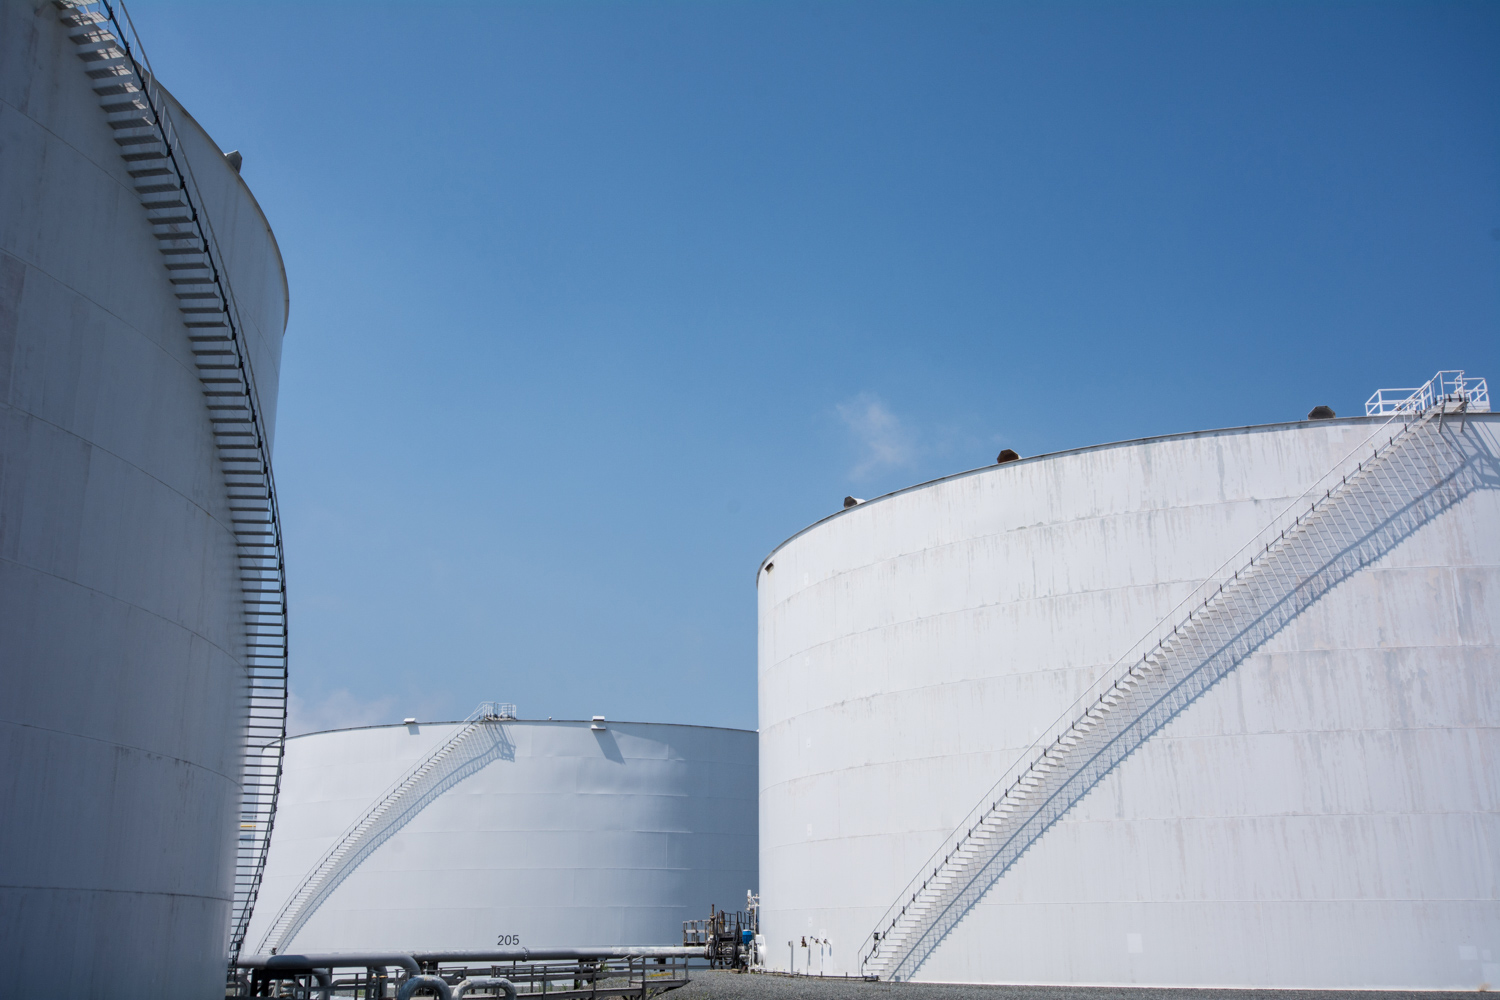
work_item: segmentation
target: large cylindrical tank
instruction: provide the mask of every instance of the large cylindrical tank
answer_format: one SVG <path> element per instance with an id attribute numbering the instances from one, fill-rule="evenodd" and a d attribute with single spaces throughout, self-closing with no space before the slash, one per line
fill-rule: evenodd
<path id="1" fill-rule="evenodd" d="M 223 989 L 241 785 L 241 746 L 245 723 L 245 616 L 224 474 L 183 315 L 119 143 L 54 4 L 0 0 L 0 681 L 0 996 L 39 989 L 75 996 L 204 997 Z M 288 292 L 276 242 L 252 195 L 216 145 L 170 97 L 182 144 L 224 252 L 269 428 L 274 409 Z"/>
<path id="2" fill-rule="evenodd" d="M 1470 988 L 1500 984 L 1500 513 L 1500 416 L 1450 417 L 1443 434 L 1464 434 L 1471 461 L 1457 500 L 1334 587 L 1118 765 L 1009 869 L 927 957 L 914 978 L 946 981 L 1189 986 Z M 1213 431 L 1112 444 L 1007 463 L 911 488 L 837 513 L 798 534 L 770 554 L 758 573 L 762 924 L 772 968 L 858 973 L 861 944 L 920 868 L 1021 752 L 1150 627 L 1372 431 L 1375 419 L 1357 417 Z"/>
<path id="3" fill-rule="evenodd" d="M 623 722 L 491 720 L 457 766 L 447 757 L 430 789 L 398 797 L 396 822 L 381 825 L 373 843 L 357 844 L 361 860 L 341 877 L 294 934 L 273 928 L 291 898 L 340 838 L 409 774 L 443 748 L 463 726 L 460 722 L 343 729 L 289 739 L 284 783 L 266 879 L 245 947 L 248 951 L 471 950 L 501 947 L 572 947 L 679 944 L 684 920 L 706 918 L 711 907 L 740 910 L 757 880 L 757 738 L 755 732 L 707 727 Z"/>

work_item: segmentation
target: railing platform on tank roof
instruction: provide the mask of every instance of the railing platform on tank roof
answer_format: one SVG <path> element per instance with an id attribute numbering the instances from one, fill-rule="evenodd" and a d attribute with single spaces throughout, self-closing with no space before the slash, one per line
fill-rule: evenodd
<path id="1" fill-rule="evenodd" d="M 1439 372 L 1424 385 L 1414 388 L 1395 388 L 1379 389 L 1366 400 L 1365 411 L 1367 416 L 1389 416 L 1401 413 L 1421 413 L 1440 401 L 1463 403 L 1467 412 L 1491 412 L 1486 379 L 1466 376 L 1464 370 L 1449 370 Z"/>

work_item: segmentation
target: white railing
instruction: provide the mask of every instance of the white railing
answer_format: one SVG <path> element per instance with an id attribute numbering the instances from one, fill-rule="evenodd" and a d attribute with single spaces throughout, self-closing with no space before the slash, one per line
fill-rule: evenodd
<path id="1" fill-rule="evenodd" d="M 1365 403 L 1366 416 L 1386 416 L 1406 412 L 1423 412 L 1440 400 L 1466 403 L 1467 412 L 1490 412 L 1486 379 L 1467 377 L 1463 370 L 1439 371 L 1433 378 L 1420 387 L 1378 389 Z"/>

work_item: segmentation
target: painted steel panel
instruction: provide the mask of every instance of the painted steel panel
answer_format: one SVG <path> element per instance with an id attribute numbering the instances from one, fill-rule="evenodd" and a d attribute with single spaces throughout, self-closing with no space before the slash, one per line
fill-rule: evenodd
<path id="1" fill-rule="evenodd" d="M 1461 425 L 1488 462 L 1481 487 L 1326 595 L 1109 775 L 1000 880 L 919 970 L 917 979 L 992 982 L 1251 986 L 1471 988 L 1500 978 L 1500 662 L 1500 419 L 1486 413 Z M 1283 507 L 1364 439 L 1376 423 L 1362 418 L 1215 431 L 1122 443 L 1015 462 L 913 488 L 833 515 L 778 547 L 758 574 L 762 916 L 771 967 L 858 972 L 857 948 L 907 880 L 1019 753 L 1152 624 Z M 831 945 L 804 949 L 809 934 Z"/>
<path id="2" fill-rule="evenodd" d="M 243 711 L 243 612 L 224 482 L 185 326 L 149 224 L 76 50 L 51 5 L 0 0 L 0 628 L 0 968 L 45 970 L 49 989 L 80 996 L 202 997 L 222 988 L 240 783 L 239 734 Z M 204 133 L 181 114 L 187 156 L 206 194 L 247 324 L 264 405 L 272 411 L 287 298 L 279 253 L 253 198 Z M 30 984 L 14 974 L 0 981 L 0 996 L 12 996 Z"/>
<path id="3" fill-rule="evenodd" d="M 281 950 L 315 951 L 485 949 L 506 942 L 535 948 L 680 944 L 682 921 L 706 917 L 711 906 L 741 910 L 747 892 L 757 888 L 757 737 L 752 731 L 611 721 L 599 732 L 587 722 L 521 721 L 497 723 L 513 750 L 443 792 L 371 853 Z M 332 731 L 289 739 L 281 803 L 264 885 L 247 941 L 247 951 L 258 950 L 277 913 L 324 853 L 398 778 L 450 740 L 459 724 L 445 723 Z"/>

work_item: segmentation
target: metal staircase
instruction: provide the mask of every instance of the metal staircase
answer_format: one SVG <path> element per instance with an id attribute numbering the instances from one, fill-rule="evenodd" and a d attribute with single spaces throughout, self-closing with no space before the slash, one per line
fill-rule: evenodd
<path id="1" fill-rule="evenodd" d="M 485 701 L 446 742 L 392 783 L 334 842 L 293 891 L 261 939 L 258 954 L 273 954 L 283 951 L 325 900 L 369 855 L 447 789 L 497 759 L 514 759 L 514 748 L 500 723 L 515 718 L 515 706 Z"/>
<path id="2" fill-rule="evenodd" d="M 1457 372 L 1445 372 L 1399 399 L 1372 396 L 1367 411 L 1391 416 L 1360 447 L 1315 484 L 1173 610 L 1092 685 L 1007 771 L 904 889 L 860 947 L 862 972 L 894 980 L 909 979 L 937 946 L 1017 859 L 1112 769 L 1177 714 L 1321 596 L 1479 485 L 1472 445 L 1460 432 L 1467 411 L 1489 410 L 1486 384 Z"/>
<path id="3" fill-rule="evenodd" d="M 169 115 L 167 98 L 157 83 L 129 18 L 120 0 L 52 0 L 90 80 L 151 225 L 180 308 L 206 402 L 227 487 L 245 611 L 246 699 L 243 735 L 242 793 L 229 943 L 229 967 L 233 970 L 260 885 L 276 809 L 285 733 L 287 682 L 286 586 L 281 530 L 263 413 L 234 298 L 200 191 Z"/>

